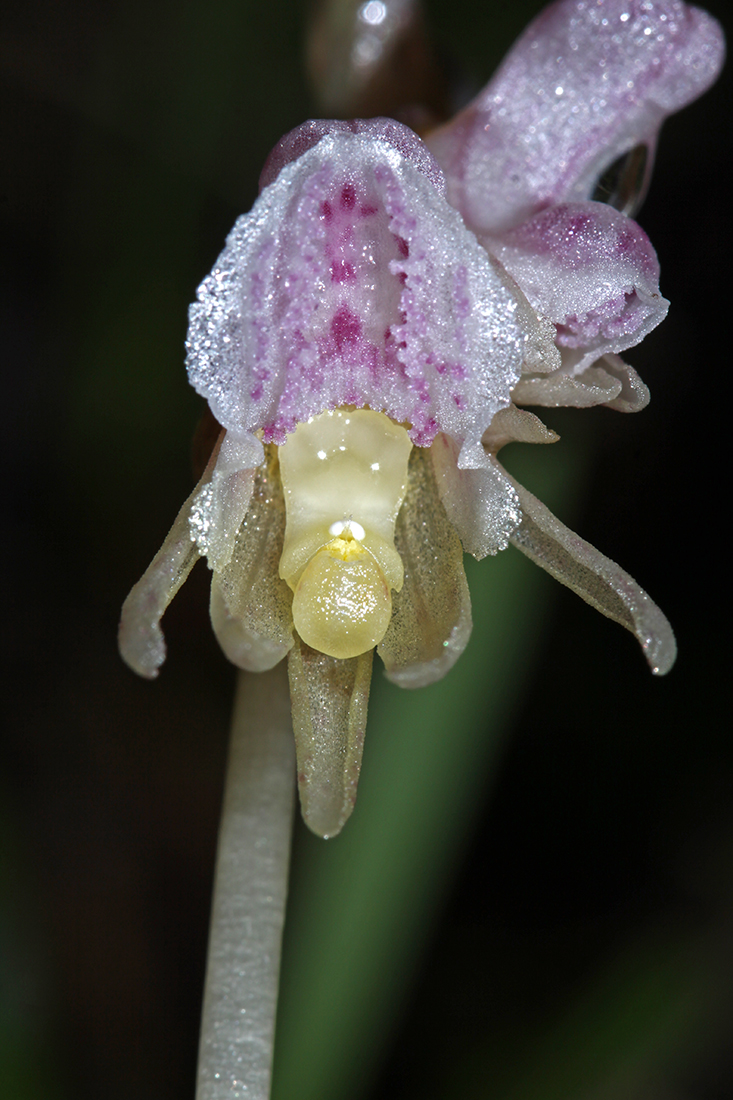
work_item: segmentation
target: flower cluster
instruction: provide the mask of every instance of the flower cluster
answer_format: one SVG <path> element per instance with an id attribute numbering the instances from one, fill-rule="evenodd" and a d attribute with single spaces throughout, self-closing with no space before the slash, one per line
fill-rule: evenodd
<path id="1" fill-rule="evenodd" d="M 654 673 L 665 673 L 675 659 L 674 637 L 663 614 L 626 573 L 565 527 L 502 469 L 495 456 L 507 441 L 550 443 L 557 437 L 523 406 L 606 406 L 629 413 L 646 405 L 649 391 L 618 354 L 639 342 L 666 314 L 654 249 L 630 215 L 646 187 L 658 130 L 665 116 L 697 97 L 714 79 L 722 61 L 722 35 L 713 18 L 676 0 L 558 0 L 531 23 L 485 90 L 454 121 L 424 139 L 393 120 L 308 122 L 281 139 L 264 166 L 259 201 L 237 223 L 190 311 L 187 372 L 222 429 L 205 473 L 183 508 L 158 555 L 124 604 L 120 634 L 122 655 L 135 672 L 153 678 L 166 656 L 159 619 L 197 558 L 205 555 L 212 570 L 211 620 L 226 656 L 243 669 L 262 672 L 288 656 L 301 802 L 307 823 L 322 836 L 338 833 L 354 803 L 375 647 L 390 679 L 404 687 L 420 686 L 442 677 L 467 645 L 472 623 L 462 552 L 482 558 L 512 544 L 638 638 Z"/>

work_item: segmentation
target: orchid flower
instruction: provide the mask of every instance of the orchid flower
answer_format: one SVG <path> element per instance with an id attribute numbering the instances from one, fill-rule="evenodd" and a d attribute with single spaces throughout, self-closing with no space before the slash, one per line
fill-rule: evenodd
<path id="1" fill-rule="evenodd" d="M 199 556 L 212 568 L 211 619 L 221 647 L 234 664 L 249 671 L 267 671 L 287 656 L 301 804 L 306 823 L 322 837 L 338 834 L 354 806 L 375 648 L 392 682 L 414 688 L 443 677 L 464 650 L 471 632 L 470 600 L 461 556 L 490 556 L 513 544 L 592 605 L 636 635 L 654 673 L 666 673 L 676 657 L 672 628 L 651 599 L 622 569 L 569 530 L 500 466 L 496 455 L 507 442 L 551 443 L 558 437 L 523 407 L 603 405 L 627 413 L 645 407 L 649 391 L 618 354 L 638 343 L 666 314 L 655 250 L 629 214 L 643 196 L 661 121 L 708 88 L 722 62 L 722 33 L 710 15 L 675 0 L 558 0 L 531 23 L 485 90 L 456 119 L 424 139 L 393 120 L 306 122 L 279 141 L 263 169 L 259 200 L 237 223 L 190 311 L 187 366 L 190 382 L 207 403 L 221 430 L 204 475 L 181 510 L 158 555 L 124 604 L 120 636 L 121 653 L 136 673 L 154 678 L 165 658 L 161 615 Z"/>

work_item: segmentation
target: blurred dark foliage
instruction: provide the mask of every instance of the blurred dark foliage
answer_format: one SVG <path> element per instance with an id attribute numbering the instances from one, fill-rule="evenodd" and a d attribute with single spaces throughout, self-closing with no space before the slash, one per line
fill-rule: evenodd
<path id="1" fill-rule="evenodd" d="M 262 161 L 277 137 L 312 113 L 300 66 L 304 11 L 288 3 L 30 0 L 3 13 L 0 31 L 0 102 L 3 375 L 9 398 L 4 425 L 4 613 L 0 940 L 0 1094 L 11 1100 L 190 1098 L 193 1082 L 209 901 L 233 678 L 207 628 L 206 569 L 199 569 L 166 616 L 170 662 L 155 687 L 138 681 L 119 662 L 114 641 L 119 605 L 156 550 L 192 482 L 186 456 L 200 407 L 182 377 L 186 308 L 236 215 L 251 206 Z M 601 411 L 547 415 L 567 446 L 580 434 L 593 455 L 583 515 L 565 518 L 648 588 L 675 625 L 680 645 L 679 665 L 665 681 L 652 680 L 631 640 L 562 591 L 542 629 L 545 642 L 485 808 L 385 1064 L 375 1067 L 374 1098 L 463 1095 L 527 1097 L 499 1065 L 502 1043 L 525 1068 L 556 1015 L 637 944 L 642 968 L 672 941 L 694 945 L 691 990 L 708 1004 L 704 1034 L 691 1037 L 672 1078 L 661 1071 L 659 1097 L 727 1100 L 733 1093 L 730 1029 L 733 819 L 729 700 L 729 565 L 718 515 L 728 454 L 725 396 L 718 384 L 729 364 L 730 76 L 728 71 L 712 93 L 664 127 L 651 194 L 639 218 L 658 250 L 671 316 L 630 358 L 652 390 L 652 406 L 637 418 Z M 539 4 L 526 2 L 500 14 L 478 0 L 432 1 L 427 16 L 434 40 L 479 86 Z M 720 0 L 708 7 L 731 27 L 729 5 Z"/>

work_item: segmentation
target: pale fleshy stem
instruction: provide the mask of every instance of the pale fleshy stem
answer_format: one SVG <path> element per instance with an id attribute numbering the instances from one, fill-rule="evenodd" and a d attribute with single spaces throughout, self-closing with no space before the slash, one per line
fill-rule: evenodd
<path id="1" fill-rule="evenodd" d="M 295 781 L 294 749 L 285 663 L 259 676 L 240 672 L 236 697 L 217 858 L 201 1030 L 196 1098 L 203 1100 L 265 1100 L 269 1097 L 282 933 L 286 900 Z"/>

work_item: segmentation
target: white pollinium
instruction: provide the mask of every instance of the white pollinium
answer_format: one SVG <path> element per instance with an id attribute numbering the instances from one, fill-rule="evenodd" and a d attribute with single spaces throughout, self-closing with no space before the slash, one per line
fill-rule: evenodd
<path id="1" fill-rule="evenodd" d="M 405 429 L 382 413 L 366 409 L 342 408 L 322 413 L 296 428 L 279 451 L 280 472 L 286 507 L 286 527 L 279 573 L 294 592 L 292 613 L 296 630 L 307 646 L 343 660 L 364 653 L 381 641 L 389 624 L 392 609 L 391 590 L 402 589 L 404 567 L 394 544 L 395 522 L 406 493 L 408 461 L 412 445 Z"/>

